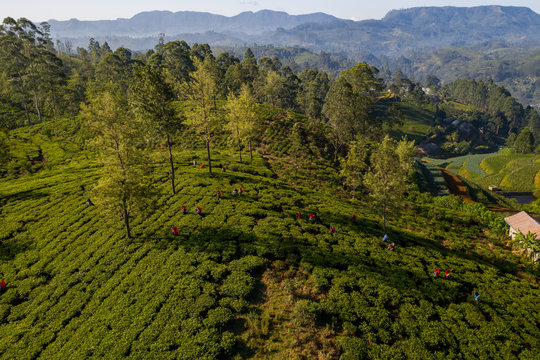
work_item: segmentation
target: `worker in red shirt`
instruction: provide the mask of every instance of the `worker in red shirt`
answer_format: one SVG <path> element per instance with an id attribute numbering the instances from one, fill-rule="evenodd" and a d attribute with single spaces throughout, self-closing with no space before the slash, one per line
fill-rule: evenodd
<path id="1" fill-rule="evenodd" d="M 172 229 L 171 229 L 174 236 L 178 236 L 179 235 L 179 231 L 177 227 L 175 226 L 173 226 Z"/>

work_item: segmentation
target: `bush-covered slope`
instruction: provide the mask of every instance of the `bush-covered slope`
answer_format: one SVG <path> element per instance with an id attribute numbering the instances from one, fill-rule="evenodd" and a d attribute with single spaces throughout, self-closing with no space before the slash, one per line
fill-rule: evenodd
<path id="1" fill-rule="evenodd" d="M 185 359 L 254 358 L 288 359 L 301 358 L 355 359 L 362 358 L 509 358 L 534 359 L 540 344 L 537 271 L 509 252 L 481 219 L 443 204 L 436 206 L 420 195 L 392 215 L 389 235 L 396 248 L 392 253 L 381 241 L 382 231 L 376 207 L 367 200 L 347 201 L 328 179 L 331 171 L 320 177 L 301 171 L 297 182 L 286 166 L 287 158 L 274 159 L 257 153 L 251 163 L 239 165 L 235 155 L 224 149 L 215 152 L 215 161 L 229 168 L 210 177 L 206 170 L 192 164 L 194 158 L 203 163 L 204 153 L 188 149 L 177 154 L 178 193 L 170 196 L 165 163 L 158 161 L 147 166 L 160 188 L 153 208 L 133 219 L 134 240 L 125 240 L 120 218 L 105 213 L 98 202 L 92 207 L 84 203 L 99 175 L 91 154 L 71 151 L 32 174 L 0 179 L 0 275 L 9 286 L 0 296 L 0 359 L 174 358 Z M 46 130 L 47 125 L 13 131 L 18 143 L 43 149 L 42 163 L 60 153 L 55 142 L 66 148 L 70 140 L 36 134 Z M 453 279 L 433 278 L 433 268 L 452 269 Z M 233 188 L 244 188 L 244 194 L 233 198 L 231 192 Z M 180 229 L 179 237 L 172 236 L 170 229 L 174 225 Z M 471 293 L 478 290 L 482 298 L 476 303 Z M 201 205 L 204 216 L 196 216 L 194 208 Z M 188 208 L 186 216 L 179 212 L 182 204 Z M 306 219 L 309 213 L 317 215 L 312 223 Z M 218 188 L 224 193 L 221 201 L 216 198 Z M 328 231 L 330 225 L 338 228 L 332 236 Z M 276 144 L 283 139 L 275 130 Z M 357 222 L 350 221 L 352 214 L 358 214 Z M 278 145 L 286 154 L 286 145 Z"/>

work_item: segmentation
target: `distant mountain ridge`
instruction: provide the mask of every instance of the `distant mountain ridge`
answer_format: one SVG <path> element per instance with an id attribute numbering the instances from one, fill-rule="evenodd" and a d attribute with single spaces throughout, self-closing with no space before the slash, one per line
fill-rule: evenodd
<path id="1" fill-rule="evenodd" d="M 294 45 L 315 49 L 348 53 L 348 54 L 371 53 L 378 55 L 397 55 L 411 50 L 424 49 L 432 49 L 444 46 L 470 46 L 485 42 L 502 41 L 513 45 L 532 46 L 540 44 L 540 15 L 527 8 L 522 7 L 480 6 L 467 8 L 461 7 L 420 7 L 401 10 L 392 10 L 382 20 L 350 21 L 337 21 L 324 24 L 304 24 L 289 30 L 281 29 L 276 31 L 267 39 L 268 43 Z"/>
<path id="2" fill-rule="evenodd" d="M 250 44 L 269 44 L 287 46 L 300 46 L 310 49 L 344 53 L 352 55 L 371 53 L 377 55 L 398 55 L 414 49 L 432 49 L 444 46 L 469 46 L 485 42 L 500 41 L 510 44 L 528 47 L 540 45 L 540 15 L 525 7 L 495 6 L 471 7 L 420 7 L 391 11 L 381 20 L 354 21 L 341 19 L 322 13 L 299 15 L 290 15 L 284 12 L 265 10 L 255 12 L 246 12 L 230 17 L 208 13 L 184 11 L 179 12 L 155 11 L 140 13 L 129 19 L 90 21 L 81 21 L 74 19 L 67 21 L 50 20 L 51 34 L 54 38 L 68 39 L 77 45 L 83 41 L 87 43 L 90 36 L 102 41 L 108 41 L 112 47 L 123 45 L 127 37 L 138 38 L 136 51 L 152 48 L 158 34 L 163 33 L 169 38 L 188 39 L 194 42 L 207 42 L 211 45 L 223 45 L 234 46 Z"/>
<path id="3" fill-rule="evenodd" d="M 280 28 L 289 29 L 307 22 L 324 23 L 339 20 L 336 17 L 322 13 L 317 13 L 302 15 L 290 15 L 284 12 L 263 10 L 256 12 L 244 12 L 231 17 L 202 12 L 184 11 L 177 12 L 161 11 L 142 12 L 129 19 L 120 18 L 115 20 L 81 21 L 74 19 L 66 21 L 48 20 L 51 27 L 51 33 L 54 37 L 57 33 L 61 37 L 85 37 L 116 36 L 147 37 L 163 33 L 169 35 L 188 34 L 212 32 L 229 33 L 241 33 L 245 35 L 257 35 Z"/>

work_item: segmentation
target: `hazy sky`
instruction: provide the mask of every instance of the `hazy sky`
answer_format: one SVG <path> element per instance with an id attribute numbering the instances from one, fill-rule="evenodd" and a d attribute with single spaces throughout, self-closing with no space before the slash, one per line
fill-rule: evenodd
<path id="1" fill-rule="evenodd" d="M 540 14 L 540 0 L 401 0 L 83 0 L 0 0 L 0 15 L 2 19 L 8 16 L 15 18 L 25 17 L 33 21 L 42 21 L 51 19 L 64 20 L 75 18 L 82 20 L 128 18 L 142 11 L 159 10 L 181 11 L 186 10 L 208 12 L 230 16 L 246 11 L 257 11 L 263 9 L 267 9 L 283 11 L 293 14 L 303 14 L 315 12 L 324 12 L 342 18 L 359 20 L 366 19 L 380 19 L 391 9 L 405 8 L 419 6 L 468 6 L 489 5 L 526 6 Z"/>

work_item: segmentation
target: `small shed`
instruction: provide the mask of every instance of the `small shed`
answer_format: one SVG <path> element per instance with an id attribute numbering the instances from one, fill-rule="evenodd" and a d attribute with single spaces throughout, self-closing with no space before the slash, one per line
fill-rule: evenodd
<path id="1" fill-rule="evenodd" d="M 540 223 L 526 212 L 523 211 L 513 215 L 505 218 L 504 221 L 510 226 L 509 235 L 512 239 L 520 232 L 526 235 L 530 232 L 534 234 L 536 238 L 540 237 Z"/>
<path id="2" fill-rule="evenodd" d="M 430 142 L 421 147 L 421 149 L 426 155 L 430 156 L 437 155 L 441 153 L 441 150 L 439 146 L 434 143 Z"/>

